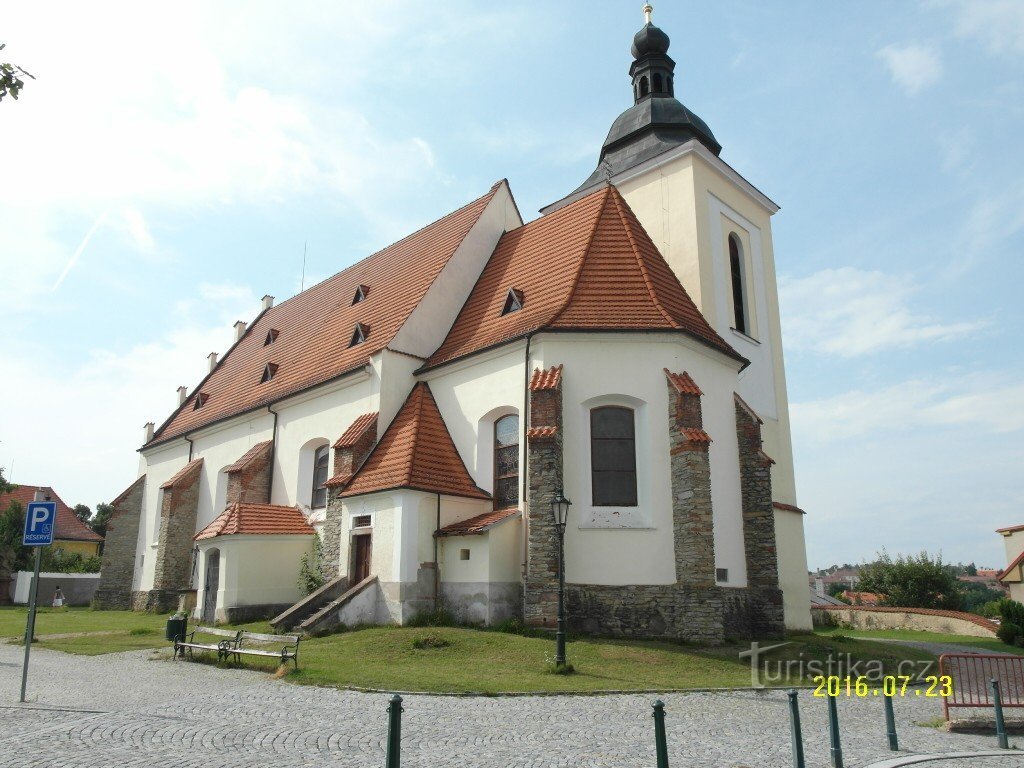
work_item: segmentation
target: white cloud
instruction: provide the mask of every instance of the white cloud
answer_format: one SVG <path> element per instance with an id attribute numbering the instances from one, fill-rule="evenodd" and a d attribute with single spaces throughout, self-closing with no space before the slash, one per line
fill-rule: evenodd
<path id="1" fill-rule="evenodd" d="M 971 334 L 986 326 L 985 322 L 945 322 L 912 312 L 908 304 L 915 290 L 910 278 L 847 267 L 823 270 L 803 278 L 779 280 L 786 346 L 792 350 L 807 350 L 846 357 L 854 357 L 886 349 L 910 347 L 922 343 L 955 340 Z"/>
<path id="2" fill-rule="evenodd" d="M 830 397 L 791 404 L 791 416 L 794 431 L 800 438 L 820 442 L 844 441 L 852 437 L 873 436 L 886 433 L 941 429 L 949 427 L 969 427 L 989 433 L 1001 434 L 1024 430 L 1024 385 L 1014 378 L 998 374 L 959 375 L 945 372 L 939 379 L 912 379 L 874 390 L 855 389 Z"/>
<path id="3" fill-rule="evenodd" d="M 943 72 L 942 64 L 938 51 L 933 47 L 911 42 L 903 45 L 891 44 L 879 50 L 876 55 L 887 65 L 894 83 L 913 96 L 939 81 Z"/>
<path id="4" fill-rule="evenodd" d="M 955 30 L 960 36 L 974 38 L 982 41 L 994 54 L 1024 54 L 1024 3 L 1018 0 L 944 0 L 939 5 L 955 7 L 956 11 Z"/>
<path id="5" fill-rule="evenodd" d="M 109 501 L 134 479 L 137 465 L 136 449 L 142 442 L 142 424 L 151 420 L 159 424 L 176 406 L 175 390 L 179 385 L 194 386 L 206 372 L 206 357 L 210 351 L 223 352 L 233 340 L 232 321 L 255 316 L 260 302 L 246 285 L 199 285 L 196 296 L 179 304 L 172 319 L 174 326 L 152 341 L 124 348 L 96 348 L 81 365 L 71 366 L 35 346 L 13 343 L 5 348 L 5 369 L 17 374 L 0 377 L 0 403 L 6 404 L 0 437 L 0 466 L 12 467 L 14 482 L 53 484 L 69 503 Z M 32 378 L 31 385 L 26 381 L 31 372 L 46 372 Z"/>

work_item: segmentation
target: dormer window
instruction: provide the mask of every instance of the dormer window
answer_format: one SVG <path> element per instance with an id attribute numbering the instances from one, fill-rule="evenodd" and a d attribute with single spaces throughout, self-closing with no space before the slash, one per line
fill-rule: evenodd
<path id="1" fill-rule="evenodd" d="M 270 329 L 267 334 L 265 339 L 264 346 L 267 346 L 275 342 L 278 337 L 279 333 L 278 329 Z"/>
<path id="2" fill-rule="evenodd" d="M 274 363 L 268 363 L 265 368 L 260 381 L 261 384 L 269 382 L 273 379 L 278 369 L 278 365 Z"/>
<path id="3" fill-rule="evenodd" d="M 349 347 L 355 346 L 364 342 L 368 336 L 369 328 L 361 323 L 357 323 L 354 329 L 350 342 Z"/>
<path id="4" fill-rule="evenodd" d="M 357 288 L 353 299 L 352 304 L 353 305 L 357 304 L 366 299 L 367 295 L 368 297 L 369 290 L 368 286 L 360 284 Z"/>
<path id="5" fill-rule="evenodd" d="M 209 394 L 201 392 L 196 395 L 194 402 L 193 410 L 198 410 L 203 407 L 209 398 Z"/>
<path id="6" fill-rule="evenodd" d="M 521 310 L 524 305 L 524 292 L 516 288 L 512 288 L 508 291 L 501 314 L 504 315 Z"/>

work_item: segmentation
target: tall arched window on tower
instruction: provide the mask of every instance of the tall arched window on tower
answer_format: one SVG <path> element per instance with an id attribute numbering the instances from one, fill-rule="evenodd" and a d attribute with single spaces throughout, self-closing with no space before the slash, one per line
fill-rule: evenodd
<path id="1" fill-rule="evenodd" d="M 590 410 L 591 446 L 592 500 L 593 506 L 637 506 L 637 488 L 634 411 L 630 408 L 618 406 L 604 406 Z"/>
<path id="2" fill-rule="evenodd" d="M 735 233 L 730 233 L 728 241 L 734 314 L 734 328 L 742 333 L 747 334 L 749 328 L 746 302 L 746 289 L 743 270 L 742 250 L 739 239 Z"/>
<path id="3" fill-rule="evenodd" d="M 519 501 L 519 417 L 515 413 L 498 419 L 494 426 L 494 504 L 496 509 L 518 506 Z"/>
<path id="4" fill-rule="evenodd" d="M 321 508 L 326 507 L 327 499 L 327 489 L 324 485 L 328 478 L 329 445 L 323 445 L 316 450 L 314 460 L 312 483 L 311 508 Z"/>
<path id="5" fill-rule="evenodd" d="M 652 78 L 653 82 L 653 93 L 661 93 L 663 90 L 663 79 L 661 73 L 655 73 Z"/>
<path id="6" fill-rule="evenodd" d="M 640 98 L 645 97 L 649 92 L 649 83 L 646 75 L 640 79 Z"/>

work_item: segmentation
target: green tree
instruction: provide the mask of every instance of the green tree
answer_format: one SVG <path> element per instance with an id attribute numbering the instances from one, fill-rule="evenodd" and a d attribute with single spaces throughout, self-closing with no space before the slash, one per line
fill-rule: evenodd
<path id="1" fill-rule="evenodd" d="M 0 63 L 0 102 L 8 94 L 17 101 L 20 91 L 24 86 L 24 82 L 21 78 L 22 75 L 35 80 L 35 77 L 19 66 L 9 63 Z M 5 48 L 7 44 L 0 43 L 0 51 Z"/>
<path id="2" fill-rule="evenodd" d="M 96 507 L 95 513 L 90 522 L 90 526 L 94 532 L 102 536 L 106 536 L 107 526 L 114 511 L 113 505 L 105 503 L 98 503 Z"/>
<path id="3" fill-rule="evenodd" d="M 84 523 L 88 524 L 92 515 L 92 511 L 89 506 L 82 504 L 77 504 L 72 508 L 77 518 Z"/>
<path id="4" fill-rule="evenodd" d="M 878 556 L 878 560 L 861 568 L 857 590 L 881 594 L 885 606 L 926 608 L 956 610 L 961 608 L 963 596 L 960 585 L 949 567 L 942 562 L 941 553 L 933 559 L 925 550 L 917 555 L 892 557 L 883 549 Z"/>
<path id="5" fill-rule="evenodd" d="M 26 566 L 28 561 L 29 549 L 21 545 L 24 522 L 24 509 L 19 502 L 11 500 L 6 509 L 0 510 L 0 579 L 5 579 L 16 569 Z M 8 493 L 17 487 L 8 482 L 4 476 L 4 469 L 0 467 L 0 493 Z"/>

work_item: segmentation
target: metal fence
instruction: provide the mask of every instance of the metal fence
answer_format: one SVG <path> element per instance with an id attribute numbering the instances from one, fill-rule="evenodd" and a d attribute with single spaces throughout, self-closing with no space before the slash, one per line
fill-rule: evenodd
<path id="1" fill-rule="evenodd" d="M 981 708 L 996 709 L 997 702 L 1004 708 L 1024 708 L 1024 657 L 1003 655 L 963 654 L 942 654 L 939 659 L 939 676 L 950 676 L 952 683 L 950 695 L 944 697 L 943 704 L 945 719 L 949 720 L 950 708 Z M 996 681 L 1000 694 L 998 700 L 993 692 L 992 681 Z"/>

